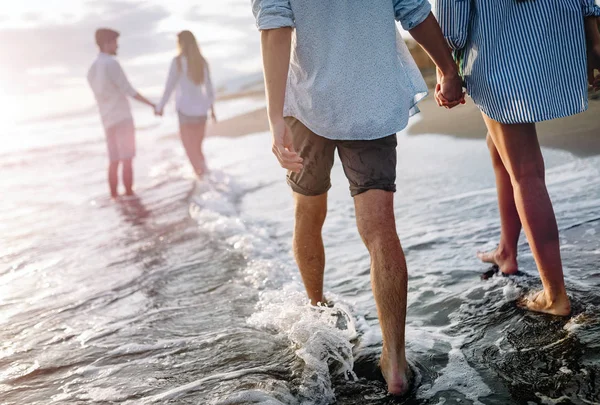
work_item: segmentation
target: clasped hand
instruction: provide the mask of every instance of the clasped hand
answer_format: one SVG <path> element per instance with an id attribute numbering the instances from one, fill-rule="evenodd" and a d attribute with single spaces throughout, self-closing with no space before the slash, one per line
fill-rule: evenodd
<path id="1" fill-rule="evenodd" d="M 437 71 L 437 84 L 435 90 L 435 99 L 438 105 L 445 108 L 450 109 L 460 104 L 465 104 L 465 94 L 461 77 L 456 72 L 446 75 L 438 68 Z"/>

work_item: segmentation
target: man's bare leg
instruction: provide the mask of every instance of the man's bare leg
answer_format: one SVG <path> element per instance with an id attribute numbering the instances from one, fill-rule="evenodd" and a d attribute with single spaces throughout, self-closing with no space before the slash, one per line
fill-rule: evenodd
<path id="1" fill-rule="evenodd" d="M 362 238 L 371 255 L 371 281 L 383 337 L 383 348 L 381 360 L 381 368 L 388 385 L 388 391 L 393 394 L 401 395 L 407 392 L 409 388 L 409 369 L 405 355 L 405 324 L 407 300 L 407 267 L 403 251 L 396 231 L 393 201 L 393 193 L 381 190 L 370 190 L 355 197 L 356 218 L 359 231 Z"/>
<path id="2" fill-rule="evenodd" d="M 544 290 L 524 303 L 529 310 L 567 316 L 570 312 L 570 303 L 565 288 L 560 250 L 558 229 L 551 201 L 546 188 L 544 163 L 536 132 L 535 124 L 519 124 L 507 125 L 496 122 L 484 114 L 484 118 L 499 154 L 511 178 L 516 206 L 540 274 Z"/>
<path id="3" fill-rule="evenodd" d="M 126 190 L 126 196 L 130 196 L 134 195 L 133 188 L 133 170 L 132 159 L 127 159 L 122 161 L 123 166 L 122 169 L 123 182 Z"/>
<path id="4" fill-rule="evenodd" d="M 324 303 L 323 291 L 323 285 L 325 261 L 325 255 L 322 237 L 322 229 L 327 213 L 327 194 L 323 194 L 318 196 L 305 196 L 294 192 L 295 202 L 295 224 L 293 240 L 293 250 L 307 293 L 312 305 L 317 305 L 319 302 Z"/>
<path id="5" fill-rule="evenodd" d="M 510 177 L 494 144 L 492 137 L 488 133 L 487 142 L 495 174 L 499 209 L 501 224 L 501 235 L 499 244 L 497 248 L 490 252 L 479 252 L 478 256 L 483 262 L 496 264 L 503 274 L 514 274 L 518 272 L 517 255 L 518 242 L 522 226 L 519 217 L 514 198 L 514 193 Z"/>
<path id="6" fill-rule="evenodd" d="M 118 161 L 112 161 L 109 163 L 108 174 L 108 179 L 111 196 L 111 198 L 118 198 L 118 170 L 120 162 Z"/>

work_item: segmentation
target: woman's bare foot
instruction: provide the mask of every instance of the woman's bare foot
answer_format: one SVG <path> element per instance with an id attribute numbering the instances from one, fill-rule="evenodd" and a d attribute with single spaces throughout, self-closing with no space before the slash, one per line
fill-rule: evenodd
<path id="1" fill-rule="evenodd" d="M 498 247 L 494 250 L 489 252 L 478 252 L 477 256 L 481 261 L 485 263 L 489 263 L 497 265 L 500 270 L 503 274 L 510 275 L 516 274 L 518 271 L 517 257 L 516 254 L 510 254 L 503 250 Z"/>
<path id="2" fill-rule="evenodd" d="M 543 290 L 522 298 L 519 303 L 521 307 L 534 312 L 538 312 L 561 316 L 568 316 L 571 312 L 570 300 L 566 294 L 558 298 L 553 300 L 547 297 L 547 294 Z"/>
<path id="3" fill-rule="evenodd" d="M 411 371 L 406 361 L 400 362 L 393 364 L 390 360 L 384 348 L 380 362 L 381 371 L 385 380 L 387 381 L 388 391 L 391 395 L 401 396 L 407 393 L 410 389 Z"/>

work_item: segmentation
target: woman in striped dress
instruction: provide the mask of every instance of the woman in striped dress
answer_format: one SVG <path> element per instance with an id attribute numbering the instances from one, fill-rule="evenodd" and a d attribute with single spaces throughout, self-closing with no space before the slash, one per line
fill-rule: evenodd
<path id="1" fill-rule="evenodd" d="M 586 38 L 589 68 L 600 68 L 600 36 L 596 20 L 600 15 L 600 8 L 590 0 L 435 0 L 437 17 L 449 44 L 455 53 L 468 93 L 481 110 L 488 130 L 487 140 L 495 172 L 501 221 L 501 236 L 498 248 L 492 252 L 478 254 L 483 261 L 496 264 L 504 274 L 517 273 L 517 245 L 522 226 L 530 244 L 543 283 L 543 290 L 525 299 L 523 303 L 529 310 L 567 316 L 570 312 L 570 302 L 565 290 L 559 244 L 558 229 L 552 205 L 545 184 L 543 159 L 537 137 L 535 123 L 576 114 L 587 109 L 586 57 Z M 439 104 L 451 107 L 457 103 L 448 103 L 438 91 L 435 96 Z"/>

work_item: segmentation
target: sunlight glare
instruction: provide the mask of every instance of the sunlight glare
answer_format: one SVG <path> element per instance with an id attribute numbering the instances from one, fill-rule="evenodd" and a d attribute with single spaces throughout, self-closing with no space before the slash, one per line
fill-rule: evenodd
<path id="1" fill-rule="evenodd" d="M 19 112 L 16 106 L 14 101 L 10 97 L 0 90 L 0 132 L 4 133 L 8 130 L 14 127 L 19 118 Z"/>

